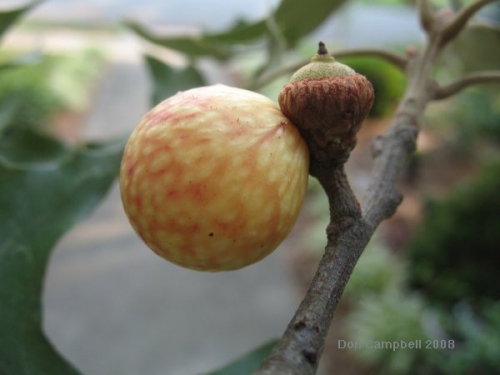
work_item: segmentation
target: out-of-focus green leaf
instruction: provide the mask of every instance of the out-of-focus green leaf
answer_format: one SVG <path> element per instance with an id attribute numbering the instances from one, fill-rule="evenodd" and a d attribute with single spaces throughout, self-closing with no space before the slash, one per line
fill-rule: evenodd
<path id="1" fill-rule="evenodd" d="M 191 57 L 209 56 L 221 60 L 227 59 L 230 55 L 227 45 L 222 45 L 209 40 L 205 36 L 193 37 L 187 36 L 165 37 L 156 35 L 141 24 L 131 21 L 126 21 L 124 24 L 140 36 L 153 43 L 175 50 L 182 52 Z"/>
<path id="2" fill-rule="evenodd" d="M 126 21 L 125 25 L 142 37 L 155 44 L 181 52 L 192 58 L 203 57 L 212 57 L 222 61 L 228 59 L 231 55 L 234 44 L 250 42 L 263 36 L 267 29 L 265 21 L 261 21 L 253 24 L 244 22 L 240 22 L 227 32 L 212 34 L 201 34 L 195 37 L 189 36 L 165 36 L 157 35 L 142 25 L 133 21 Z"/>
<path id="3" fill-rule="evenodd" d="M 196 87 L 205 85 L 205 80 L 199 72 L 194 66 L 189 66 L 183 69 L 176 69 L 151 56 L 146 56 L 146 62 L 154 85 L 151 99 L 154 106 L 155 105 L 180 91 Z"/>
<path id="4" fill-rule="evenodd" d="M 225 43 L 230 44 L 243 43 L 250 42 L 259 38 L 263 36 L 267 29 L 266 20 L 262 20 L 257 22 L 251 23 L 244 21 L 240 20 L 231 28 L 226 31 L 220 33 L 206 34 L 207 40 L 216 43 Z"/>
<path id="5" fill-rule="evenodd" d="M 293 0 L 282 0 L 275 13 L 274 18 L 284 37 L 291 47 L 302 37 L 313 31 L 319 26 L 335 11 L 346 1 L 344 0 L 313 0 L 309 1 Z"/>
<path id="6" fill-rule="evenodd" d="M 2 133 L 6 128 L 10 126 L 15 115 L 16 110 L 18 106 L 18 102 L 19 98 L 11 96 L 5 100 L 0 100 L 0 138 Z M 1 137 L 0 140 L 1 142 Z"/>
<path id="7" fill-rule="evenodd" d="M 6 30 L 23 14 L 41 2 L 39 1 L 35 1 L 25 5 L 21 7 L 6 11 L 0 12 L 0 38 Z"/>
<path id="8" fill-rule="evenodd" d="M 8 113 L 8 122 L 5 126 L 20 128 L 26 127 L 35 128 L 40 128 L 46 125 L 51 115 L 57 110 L 61 108 L 58 99 L 48 87 L 47 82 L 51 72 L 48 68 L 48 61 L 44 58 L 37 64 L 10 69 L 0 72 L 0 110 L 3 116 Z"/>
<path id="9" fill-rule="evenodd" d="M 274 12 L 266 19 L 253 23 L 248 23 L 240 22 L 233 27 L 225 32 L 205 35 L 206 40 L 215 43 L 244 43 L 249 41 L 253 41 L 266 35 L 276 33 L 269 24 L 273 23 L 278 28 L 280 36 L 286 41 L 288 47 L 293 47 L 298 40 L 316 29 L 335 11 L 347 0 L 312 0 L 308 2 L 300 0 L 282 0 Z"/>
<path id="10" fill-rule="evenodd" d="M 137 22 L 129 21 L 125 24 L 142 37 L 156 44 L 179 51 L 193 58 L 203 56 L 210 56 L 221 60 L 228 59 L 235 44 L 252 42 L 271 34 L 275 33 L 269 25 L 271 21 L 279 31 L 288 48 L 292 48 L 299 39 L 313 31 L 319 26 L 336 10 L 347 0 L 312 0 L 308 2 L 301 0 L 282 0 L 275 12 L 269 16 L 269 20 L 265 19 L 252 23 L 240 21 L 234 26 L 226 31 L 219 33 L 207 33 L 194 37 L 187 36 L 165 37 L 156 35 Z"/>
<path id="11" fill-rule="evenodd" d="M 500 65 L 500 27 L 478 22 L 472 24 L 464 30 L 452 44 L 451 51 L 457 55 L 460 59 L 462 68 L 466 71 L 490 70 L 497 69 Z"/>
<path id="12" fill-rule="evenodd" d="M 24 163 L 49 162 L 65 155 L 69 150 L 67 146 L 47 135 L 28 128 L 20 128 L 8 127 L 0 137 L 0 157 L 11 163 Z"/>
<path id="13" fill-rule="evenodd" d="M 43 162 L 35 161 L 36 150 L 24 155 L 23 160 L 11 161 L 8 153 L 0 156 L 0 375 L 78 375 L 77 371 L 60 356 L 43 334 L 41 297 L 44 275 L 51 250 L 64 233 L 89 214 L 106 193 L 117 175 L 123 149 L 124 140 L 99 144 L 82 144 L 74 148 L 59 148 L 52 159 Z"/>
<path id="14" fill-rule="evenodd" d="M 276 344 L 278 340 L 272 340 L 262 345 L 248 353 L 242 357 L 229 364 L 218 370 L 205 374 L 206 375 L 249 375 L 255 371 L 259 368 L 262 362 L 270 353 L 273 348 Z"/>

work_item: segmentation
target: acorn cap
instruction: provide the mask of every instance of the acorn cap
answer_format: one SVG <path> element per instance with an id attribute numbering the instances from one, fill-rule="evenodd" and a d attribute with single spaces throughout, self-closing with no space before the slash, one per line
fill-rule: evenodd
<path id="1" fill-rule="evenodd" d="M 329 54 L 323 42 L 319 42 L 318 54 L 311 58 L 311 62 L 298 70 L 293 74 L 289 83 L 305 79 L 319 78 L 331 76 L 344 76 L 356 73 L 353 69 L 346 65 L 335 61 L 335 58 Z"/>
<path id="2" fill-rule="evenodd" d="M 297 71 L 292 77 L 291 81 L 281 91 L 278 99 L 280 107 L 284 115 L 298 128 L 308 144 L 312 160 L 317 160 L 324 163 L 344 163 L 347 159 L 350 152 L 356 143 L 356 135 L 363 121 L 372 107 L 374 98 L 374 90 L 372 84 L 363 76 L 357 73 L 349 67 L 334 60 L 327 52 L 324 44 L 320 42 L 318 53 L 309 64 Z"/>

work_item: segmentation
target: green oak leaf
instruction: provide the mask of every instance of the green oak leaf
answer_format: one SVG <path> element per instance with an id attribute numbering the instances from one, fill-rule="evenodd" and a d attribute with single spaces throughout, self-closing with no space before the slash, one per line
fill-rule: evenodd
<path id="1" fill-rule="evenodd" d="M 194 36 L 165 36 L 157 35 L 151 30 L 137 22 L 129 20 L 124 24 L 140 36 L 155 44 L 179 51 L 192 58 L 207 56 L 222 60 L 229 59 L 236 45 L 254 42 L 265 37 L 272 36 L 278 31 L 279 37 L 285 40 L 287 48 L 292 48 L 298 40 L 316 29 L 335 11 L 347 0 L 315 0 L 308 2 L 301 0 L 282 0 L 274 12 L 264 19 L 254 22 L 247 22 L 239 20 L 234 26 L 222 32 L 214 33 L 204 33 Z M 274 27 L 269 26 L 274 23 Z"/>
<path id="2" fill-rule="evenodd" d="M 80 374 L 61 357 L 45 336 L 42 329 L 42 310 L 41 299 L 44 276 L 51 251 L 62 235 L 91 212 L 104 196 L 117 176 L 124 144 L 124 140 L 102 143 L 85 143 L 72 148 L 55 145 L 55 153 L 45 152 L 43 161 L 36 161 L 37 148 L 21 154 L 0 148 L 0 375 L 75 375 Z"/>
<path id="3" fill-rule="evenodd" d="M 451 43 L 451 51 L 459 58 L 463 69 L 468 72 L 472 71 L 489 70 L 496 70 L 500 64 L 500 54 L 498 53 L 500 46 L 500 25 L 494 25 L 477 21 L 472 23 L 459 34 L 458 38 Z"/>
<path id="4" fill-rule="evenodd" d="M 263 360 L 269 355 L 276 344 L 279 340 L 272 340 L 254 349 L 243 356 L 225 366 L 215 371 L 205 374 L 206 375 L 249 375 L 258 370 Z"/>

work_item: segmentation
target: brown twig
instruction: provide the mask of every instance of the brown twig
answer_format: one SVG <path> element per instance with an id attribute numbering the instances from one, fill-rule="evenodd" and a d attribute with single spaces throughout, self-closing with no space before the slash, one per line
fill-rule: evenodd
<path id="1" fill-rule="evenodd" d="M 410 80 L 407 92 L 400 105 L 391 127 L 387 133 L 378 140 L 379 147 L 375 153 L 376 161 L 370 186 L 366 193 L 360 216 L 356 214 L 351 199 L 336 195 L 351 191 L 344 186 L 345 181 L 337 170 L 332 173 L 337 179 L 329 180 L 324 177 L 318 177 L 329 198 L 331 210 L 330 223 L 327 230 L 328 242 L 324 254 L 309 290 L 281 339 L 256 375 L 311 375 L 315 373 L 325 340 L 328 326 L 352 271 L 372 235 L 380 222 L 393 214 L 401 200 L 401 195 L 395 190 L 395 182 L 407 159 L 414 152 L 419 119 L 430 97 L 430 72 L 437 53 L 439 40 L 429 44 L 422 55 L 415 55 L 410 72 Z M 342 208 L 347 215 L 335 213 L 338 208 Z"/>
<path id="2" fill-rule="evenodd" d="M 428 33 L 432 32 L 435 26 L 435 19 L 434 15 L 433 10 L 429 1 L 430 0 L 418 0 L 419 19 L 423 30 L 424 30 Z"/>
<path id="3" fill-rule="evenodd" d="M 500 70 L 496 71 L 484 71 L 472 73 L 468 74 L 461 78 L 456 81 L 441 87 L 437 88 L 433 99 L 437 100 L 444 99 L 456 94 L 462 90 L 473 85 L 482 84 L 496 84 L 500 83 Z"/>
<path id="4" fill-rule="evenodd" d="M 396 181 L 406 162 L 415 150 L 420 120 L 428 103 L 437 97 L 456 92 L 469 85 L 482 82 L 485 76 L 477 74 L 465 77 L 456 83 L 439 89 L 431 76 L 434 65 L 444 45 L 443 38 L 453 37 L 459 33 L 452 33 L 447 29 L 437 30 L 429 26 L 427 42 L 420 53 L 416 52 L 409 55 L 407 64 L 408 85 L 390 127 L 386 133 L 375 140 L 373 150 L 375 163 L 370 184 L 365 194 L 361 210 L 347 182 L 342 166 L 334 166 L 330 172 L 319 165 L 310 165 L 312 169 L 324 188 L 329 199 L 330 209 L 330 223 L 327 229 L 328 243 L 309 290 L 293 317 L 281 339 L 258 371 L 253 375 L 313 375 L 316 371 L 331 320 L 349 278 L 360 256 L 380 222 L 389 217 L 395 212 L 402 198 L 396 188 Z M 452 24 L 464 26 L 470 11 L 463 11 Z M 468 8 L 476 10 L 490 1 L 478 0 L 478 4 Z M 425 14 L 428 10 L 421 10 L 421 14 Z M 426 6 L 424 0 L 419 6 Z"/>
<path id="5" fill-rule="evenodd" d="M 465 27 L 467 23 L 477 12 L 480 9 L 486 5 L 497 0 L 478 0 L 462 8 L 456 15 L 451 22 L 445 25 L 440 32 L 442 36 L 442 45 L 444 46 L 457 36 Z"/>
<path id="6" fill-rule="evenodd" d="M 282 374 L 312 374 L 317 367 L 323 348 L 327 332 L 336 306 L 359 255 L 350 251 L 352 243 L 363 241 L 357 248 L 362 249 L 366 246 L 369 237 L 363 236 L 359 226 L 362 222 L 359 205 L 349 185 L 342 164 L 331 171 L 322 169 L 318 172 L 317 177 L 327 192 L 329 200 L 331 213 L 331 221 L 327 230 L 328 236 L 328 245 L 325 250 L 325 254 L 321 260 L 310 288 L 292 320 L 289 324 L 282 338 L 264 364 L 259 375 Z M 341 283 L 331 283 L 332 275 L 346 281 Z"/>

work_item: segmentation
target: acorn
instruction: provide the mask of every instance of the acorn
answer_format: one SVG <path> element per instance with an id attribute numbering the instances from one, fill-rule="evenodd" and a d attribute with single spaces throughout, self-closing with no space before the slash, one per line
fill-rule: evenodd
<path id="1" fill-rule="evenodd" d="M 315 163 L 320 163 L 327 168 L 345 163 L 356 143 L 356 135 L 374 103 L 374 89 L 369 80 L 349 67 L 336 61 L 328 52 L 323 42 L 319 42 L 318 54 L 312 58 L 310 63 L 301 68 L 293 74 L 290 81 L 280 92 L 278 100 L 282 112 L 297 127 L 309 146 L 311 166 Z"/>

